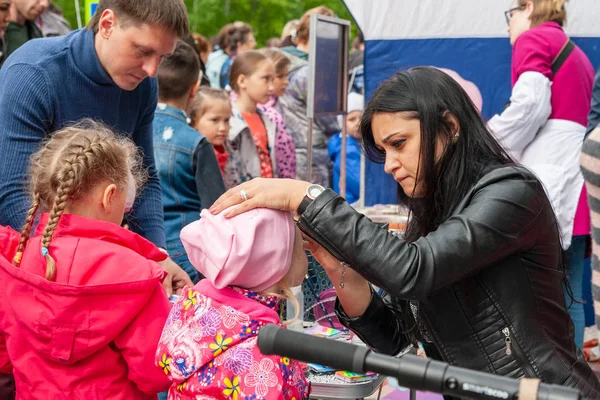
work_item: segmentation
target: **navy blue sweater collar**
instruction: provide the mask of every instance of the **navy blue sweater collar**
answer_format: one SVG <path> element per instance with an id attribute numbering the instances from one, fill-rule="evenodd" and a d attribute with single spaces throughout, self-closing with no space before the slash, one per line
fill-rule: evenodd
<path id="1" fill-rule="evenodd" d="M 103 68 L 96 52 L 94 43 L 95 35 L 92 30 L 81 29 L 73 33 L 73 44 L 71 47 L 71 56 L 75 65 L 92 81 L 100 85 L 116 85 L 112 79 Z"/>

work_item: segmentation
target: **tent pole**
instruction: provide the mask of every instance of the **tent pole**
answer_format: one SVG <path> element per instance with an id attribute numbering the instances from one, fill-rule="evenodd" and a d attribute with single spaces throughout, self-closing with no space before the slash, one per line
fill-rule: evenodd
<path id="1" fill-rule="evenodd" d="M 79 0 L 74 0 L 75 9 L 76 13 L 77 22 L 78 26 L 78 30 L 82 28 L 81 11 L 80 7 Z"/>
<path id="2" fill-rule="evenodd" d="M 306 169 L 307 173 L 306 177 L 306 181 L 313 183 L 313 178 L 312 173 L 313 167 L 312 163 L 313 149 L 313 136 L 314 120 L 311 116 L 309 119 L 309 126 L 307 138 L 307 160 L 306 158 L 307 165 Z"/>
<path id="3" fill-rule="evenodd" d="M 360 184 L 359 193 L 360 193 L 359 197 L 359 201 L 358 205 L 359 209 L 363 209 L 365 206 L 366 184 L 366 160 L 365 156 L 361 150 L 360 178 Z"/>
<path id="4" fill-rule="evenodd" d="M 341 160 L 339 182 L 339 195 L 344 198 L 346 198 L 347 176 L 347 142 L 346 121 L 347 115 L 343 113 L 342 118 L 342 130 L 341 153 Z"/>

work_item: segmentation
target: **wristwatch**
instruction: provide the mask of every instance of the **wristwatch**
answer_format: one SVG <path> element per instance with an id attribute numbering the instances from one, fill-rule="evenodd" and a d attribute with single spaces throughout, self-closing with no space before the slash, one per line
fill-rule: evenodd
<path id="1" fill-rule="evenodd" d="M 297 215 L 302 215 L 306 209 L 319 195 L 325 191 L 325 188 L 321 186 L 316 184 L 311 184 L 307 189 L 304 197 L 297 210 Z"/>

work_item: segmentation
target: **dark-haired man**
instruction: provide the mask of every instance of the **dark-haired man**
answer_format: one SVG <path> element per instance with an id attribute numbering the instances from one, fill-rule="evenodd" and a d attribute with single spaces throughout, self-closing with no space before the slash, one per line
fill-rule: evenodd
<path id="1" fill-rule="evenodd" d="M 68 124 L 85 117 L 99 120 L 128 136 L 141 148 L 150 179 L 127 221 L 130 228 L 162 248 L 166 248 L 160 186 L 155 167 L 152 142 L 152 123 L 157 102 L 157 69 L 163 58 L 173 52 L 178 38 L 188 34 L 188 18 L 183 0 L 100 0 L 96 13 L 86 29 L 75 31 L 66 36 L 29 41 L 11 55 L 0 71 L 0 153 L 4 158 L 0 166 L 0 223 L 21 230 L 30 203 L 26 190 L 28 160 L 44 138 Z M 161 264 L 170 275 L 164 281 L 168 292 L 191 283 L 186 273 L 168 258 Z"/>
<path id="2" fill-rule="evenodd" d="M 10 10 L 10 21 L 6 30 L 5 37 L 6 46 L 7 46 L 6 56 L 8 56 L 25 43 L 30 40 L 43 37 L 41 29 L 34 23 L 49 6 L 49 0 L 13 0 Z"/>

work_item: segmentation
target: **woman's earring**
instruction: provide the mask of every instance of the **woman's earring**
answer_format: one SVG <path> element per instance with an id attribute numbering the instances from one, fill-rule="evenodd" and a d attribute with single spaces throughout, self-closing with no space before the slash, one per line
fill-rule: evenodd
<path id="1" fill-rule="evenodd" d="M 340 280 L 340 289 L 344 289 L 344 284 L 346 268 L 349 265 L 346 263 L 341 261 L 342 269 Z"/>
<path id="2" fill-rule="evenodd" d="M 455 144 L 458 140 L 459 136 L 460 136 L 458 132 L 456 132 L 452 137 L 453 144 L 454 142 Z"/>

